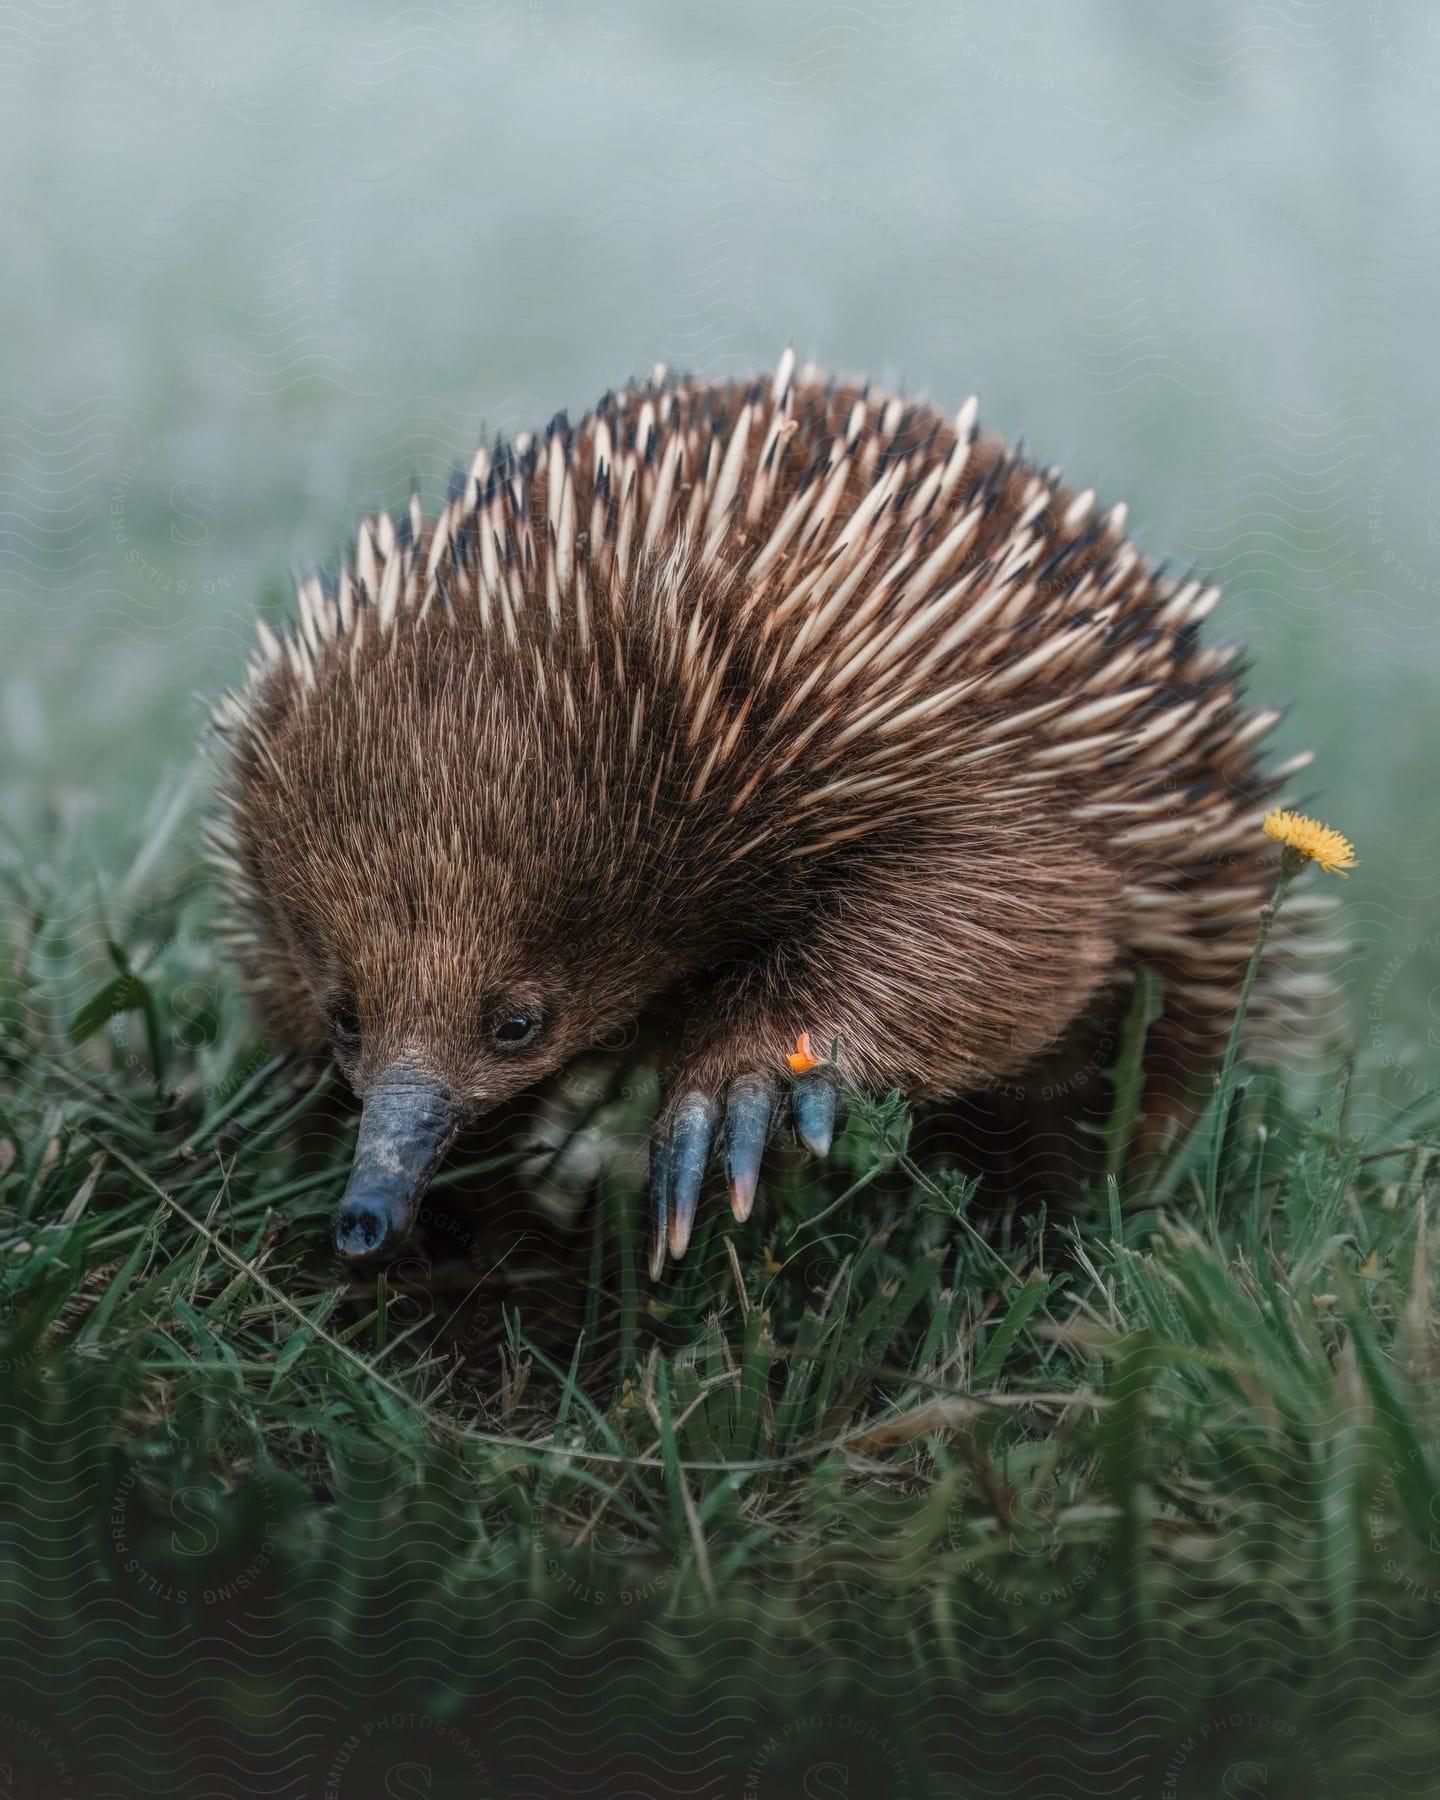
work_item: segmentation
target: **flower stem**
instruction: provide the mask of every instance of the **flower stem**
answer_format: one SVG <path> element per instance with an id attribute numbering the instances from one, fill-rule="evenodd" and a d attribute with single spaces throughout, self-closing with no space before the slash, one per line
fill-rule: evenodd
<path id="1" fill-rule="evenodd" d="M 1206 1193 L 1211 1222 L 1217 1213 L 1220 1165 L 1229 1110 L 1230 1088 L 1238 1053 L 1240 1037 L 1255 979 L 1274 920 L 1298 869 L 1287 865 L 1289 859 L 1285 859 L 1275 888 L 1269 900 L 1261 909 L 1259 929 L 1242 985 L 1217 1084 Z"/>

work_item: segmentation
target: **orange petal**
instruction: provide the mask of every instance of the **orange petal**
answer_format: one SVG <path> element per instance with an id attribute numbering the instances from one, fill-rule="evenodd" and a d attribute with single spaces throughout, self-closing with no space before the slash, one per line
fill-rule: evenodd
<path id="1" fill-rule="evenodd" d="M 802 1075 L 818 1065 L 822 1059 L 812 1054 L 809 1033 L 803 1032 L 797 1037 L 795 1050 L 787 1056 L 787 1063 L 792 1072 L 797 1075 Z"/>

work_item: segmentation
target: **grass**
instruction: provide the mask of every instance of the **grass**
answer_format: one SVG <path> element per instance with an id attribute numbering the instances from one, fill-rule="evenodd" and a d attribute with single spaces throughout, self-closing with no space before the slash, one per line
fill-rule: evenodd
<path id="1" fill-rule="evenodd" d="M 1342 1071 L 1318 1106 L 1298 1104 L 1272 1074 L 1244 1069 L 1212 1177 L 1209 1121 L 1161 1167 L 1131 1167 L 1139 1038 L 1159 996 L 1146 984 L 1117 1061 L 1105 1180 L 1079 1209 L 1014 1216 L 921 1148 L 898 1101 L 857 1105 L 827 1168 L 781 1151 L 757 1216 L 742 1229 L 712 1205 L 684 1265 L 649 1287 L 632 1152 L 654 1097 L 649 1076 L 625 1070 L 572 1129 L 590 1148 L 593 1194 L 568 1225 L 535 1209 L 530 1117 L 507 1115 L 470 1143 L 436 1189 L 415 1254 L 379 1276 L 340 1276 L 324 1244 L 354 1129 L 344 1098 L 258 1039 L 209 944 L 210 899 L 188 885 L 190 824 L 168 797 L 142 826 L 127 876 L 82 875 L 63 848 L 6 860 L 7 963 L 0 975 L 0 1597 L 7 1675 L 0 1738 L 18 1790 L 52 1794 L 1207 1795 L 1420 1794 L 1436 1790 L 1440 1585 L 1433 1191 L 1440 1109 L 1430 1095 L 1359 1133 Z"/>

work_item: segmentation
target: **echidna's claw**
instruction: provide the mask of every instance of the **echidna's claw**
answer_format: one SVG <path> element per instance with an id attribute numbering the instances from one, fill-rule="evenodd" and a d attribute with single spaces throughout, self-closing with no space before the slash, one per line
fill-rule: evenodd
<path id="1" fill-rule="evenodd" d="M 658 1137 L 651 1147 L 649 1169 L 649 1197 L 651 1213 L 651 1243 L 649 1265 L 651 1280 L 658 1280 L 664 1269 L 669 1207 L 671 1149 L 669 1137 Z"/>
<path id="2" fill-rule="evenodd" d="M 709 1157 L 717 1113 L 716 1103 L 701 1091 L 692 1091 L 682 1098 L 675 1112 L 669 1146 L 669 1215 L 668 1238 L 670 1253 L 678 1260 L 682 1258 L 689 1243 L 701 1185 Z"/>
<path id="3" fill-rule="evenodd" d="M 835 1081 L 827 1073 L 815 1072 L 804 1076 L 795 1083 L 792 1095 L 792 1111 L 796 1132 L 804 1146 L 816 1157 L 823 1157 L 828 1153 L 835 1131 L 838 1095 Z"/>
<path id="4" fill-rule="evenodd" d="M 653 1280 L 662 1275 L 667 1252 L 678 1262 L 689 1246 L 700 1192 L 713 1144 L 721 1109 L 712 1095 L 695 1087 L 688 1090 L 663 1114 L 651 1146 L 649 1188 L 651 1220 L 650 1274 Z M 733 1213 L 742 1224 L 751 1215 L 767 1140 L 781 1101 L 782 1085 L 774 1074 L 758 1070 L 735 1077 L 725 1095 L 721 1139 Z M 832 1067 L 805 1073 L 791 1088 L 791 1107 L 796 1133 L 807 1150 L 816 1157 L 826 1156 L 835 1132 L 839 1089 Z"/>
<path id="5" fill-rule="evenodd" d="M 737 1078 L 731 1086 L 726 1109 L 723 1138 L 727 1177 L 730 1183 L 732 1208 L 735 1218 L 742 1223 L 748 1219 L 753 1206 L 764 1149 L 779 1095 L 778 1083 L 770 1074 L 756 1073 Z"/>

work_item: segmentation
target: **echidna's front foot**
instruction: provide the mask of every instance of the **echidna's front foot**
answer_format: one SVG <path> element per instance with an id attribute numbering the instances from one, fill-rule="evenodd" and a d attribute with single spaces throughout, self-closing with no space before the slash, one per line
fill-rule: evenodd
<path id="1" fill-rule="evenodd" d="M 815 1157 L 827 1154 L 835 1131 L 839 1090 L 834 1070 L 826 1067 L 810 1067 L 784 1077 L 763 1070 L 740 1074 L 723 1085 L 718 1096 L 697 1087 L 685 1088 L 660 1116 L 651 1150 L 649 1187 L 652 1231 L 650 1266 L 652 1279 L 663 1271 L 666 1249 L 678 1261 L 688 1247 L 703 1179 L 718 1135 L 734 1215 L 741 1223 L 751 1215 L 762 1159 L 772 1128 L 787 1106 L 797 1137 Z M 791 1059 L 792 1065 L 812 1060 L 807 1056 Z"/>

